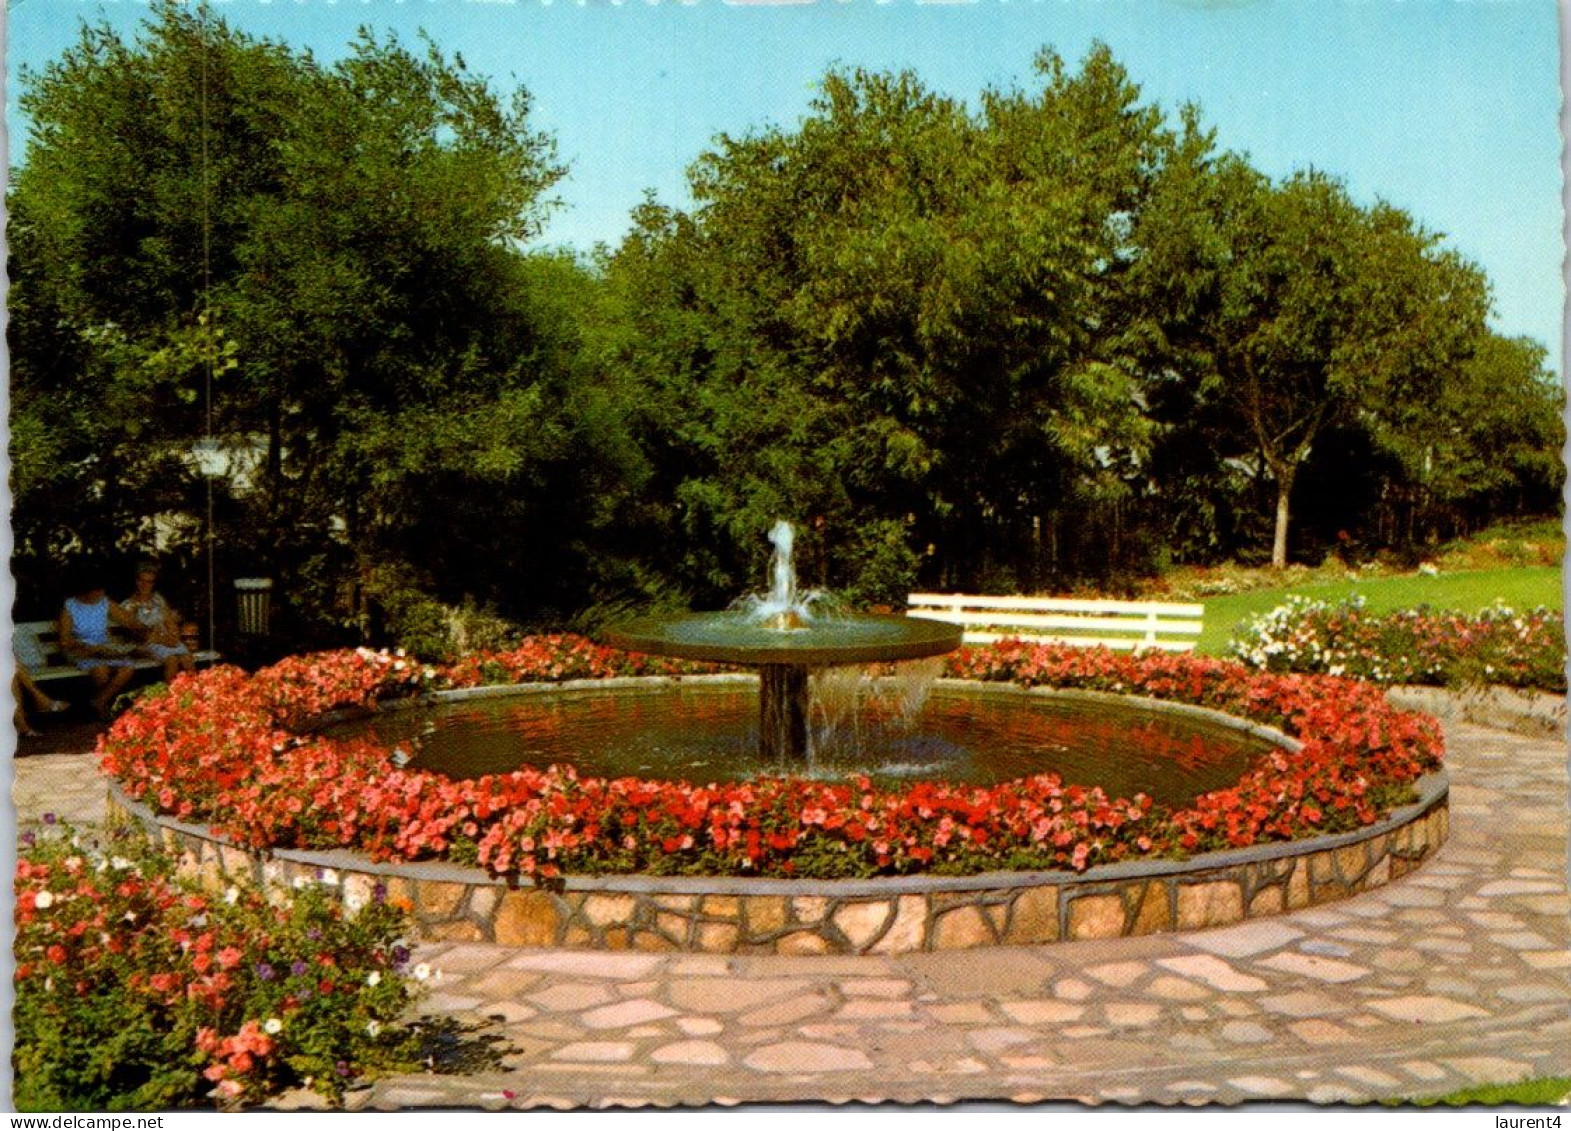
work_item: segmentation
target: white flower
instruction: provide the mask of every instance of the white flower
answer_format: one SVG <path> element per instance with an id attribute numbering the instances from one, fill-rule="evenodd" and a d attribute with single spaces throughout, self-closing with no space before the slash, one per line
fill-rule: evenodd
<path id="1" fill-rule="evenodd" d="M 125 870 L 132 867 L 132 862 L 124 857 L 118 856 L 111 857 L 111 866 L 117 870 Z"/>
<path id="2" fill-rule="evenodd" d="M 297 876 L 292 883 L 292 887 L 297 890 L 303 889 L 309 884 L 306 878 L 302 876 Z"/>
<path id="3" fill-rule="evenodd" d="M 336 870 L 330 868 L 324 870 L 321 878 L 321 882 L 327 885 L 338 885 L 340 878 Z"/>
<path id="4" fill-rule="evenodd" d="M 414 977 L 419 981 L 425 981 L 429 979 L 432 973 L 431 968 L 428 963 L 419 963 L 414 967 L 412 972 Z"/>
<path id="5" fill-rule="evenodd" d="M 367 1023 L 366 1029 L 367 1035 L 373 1038 L 378 1036 L 381 1030 L 381 1026 L 379 1022 L 373 1020 Z"/>
<path id="6" fill-rule="evenodd" d="M 46 909 L 53 905 L 54 899 L 53 895 L 48 891 L 40 891 L 35 897 L 34 906 L 39 909 Z"/>
<path id="7" fill-rule="evenodd" d="M 277 1017 L 270 1017 L 263 1023 L 263 1030 L 268 1034 L 277 1034 L 283 1029 L 283 1023 L 281 1019 Z"/>
<path id="8" fill-rule="evenodd" d="M 226 904 L 233 905 L 237 903 L 240 893 L 238 887 L 232 885 L 226 891 L 224 895 L 224 900 Z"/>
<path id="9" fill-rule="evenodd" d="M 381 982 L 381 975 L 379 971 L 372 971 L 367 977 L 366 981 L 368 986 L 375 987 Z"/>

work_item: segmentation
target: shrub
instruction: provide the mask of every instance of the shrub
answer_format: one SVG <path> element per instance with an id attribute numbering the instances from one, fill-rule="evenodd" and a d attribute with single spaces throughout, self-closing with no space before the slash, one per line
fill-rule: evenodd
<path id="1" fill-rule="evenodd" d="M 1473 616 L 1418 608 L 1379 615 L 1368 612 L 1361 596 L 1335 604 L 1294 596 L 1287 603 L 1248 621 L 1229 644 L 1229 653 L 1253 668 L 1273 672 L 1295 672 L 1353 676 L 1386 685 L 1406 683 L 1451 686 L 1494 684 L 1559 692 L 1566 690 L 1564 616 L 1543 608 L 1524 613 L 1500 605 Z"/>
<path id="2" fill-rule="evenodd" d="M 516 643 L 521 634 L 517 627 L 491 610 L 479 607 L 468 601 L 456 606 L 444 603 L 413 590 L 404 589 L 384 596 L 383 603 L 387 619 L 387 629 L 397 647 L 421 659 L 432 661 L 448 661 L 471 651 L 500 650 Z"/>
<path id="3" fill-rule="evenodd" d="M 350 911 L 318 884 L 291 891 L 232 888 L 222 896 L 206 893 L 172 873 L 170 863 L 130 829 L 115 829 L 99 840 L 60 825 L 58 836 L 24 837 L 15 879 L 14 1100 L 21 1110 L 140 1110 L 252 1102 L 285 1087 L 303 1084 L 337 1102 L 354 1077 L 411 1065 L 416 1037 L 396 1022 L 412 996 L 400 936 L 403 914 L 380 900 Z"/>
<path id="4" fill-rule="evenodd" d="M 853 577 L 839 595 L 851 607 L 901 606 L 913 587 L 919 563 L 919 556 L 909 545 L 907 524 L 891 519 L 877 519 L 868 522 L 858 529 L 845 555 Z"/>

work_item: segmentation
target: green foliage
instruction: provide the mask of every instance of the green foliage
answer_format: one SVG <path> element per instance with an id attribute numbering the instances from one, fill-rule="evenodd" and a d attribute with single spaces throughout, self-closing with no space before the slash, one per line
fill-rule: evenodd
<path id="1" fill-rule="evenodd" d="M 500 651 L 516 644 L 522 634 L 517 626 L 469 601 L 455 607 L 430 598 L 424 589 L 409 585 L 380 590 L 372 595 L 384 616 L 382 632 L 395 646 L 422 660 L 430 662 L 450 661 L 469 651 Z"/>
<path id="2" fill-rule="evenodd" d="M 369 564 L 441 565 L 449 601 L 470 591 L 481 603 L 514 596 L 496 569 L 529 562 L 534 545 L 559 545 L 525 581 L 573 575 L 578 582 L 525 596 L 525 608 L 583 601 L 582 531 L 606 522 L 594 489 L 637 472 L 607 394 L 580 381 L 579 340 L 561 311 L 589 277 L 570 264 L 525 258 L 516 247 L 537 232 L 559 169 L 550 139 L 530 128 L 527 93 L 502 94 L 430 45 L 416 49 L 364 32 L 331 66 L 278 44 L 241 35 L 208 9 L 161 2 L 132 42 L 105 27 L 85 27 L 75 47 L 22 81 L 32 132 L 12 187 L 12 353 L 17 548 L 24 573 L 81 551 L 127 552 L 149 538 L 156 515 L 190 516 L 183 530 L 198 535 L 205 502 L 187 452 L 210 427 L 236 460 L 232 474 L 218 483 L 218 525 L 229 560 L 280 579 L 280 597 L 310 590 L 325 627 L 355 622 L 356 611 L 337 600 Z"/>
<path id="3" fill-rule="evenodd" d="M 386 634 L 398 647 L 423 660 L 438 660 L 450 658 L 451 636 L 448 611 L 442 604 L 427 597 L 420 590 L 399 590 L 383 596 L 382 604 L 387 614 Z"/>
<path id="4" fill-rule="evenodd" d="M 690 172 L 697 209 L 689 216 L 651 203 L 637 214 L 635 230 L 607 265 L 607 281 L 631 319 L 620 359 L 654 390 L 653 425 L 674 457 L 663 467 L 690 557 L 680 565 L 696 592 L 737 588 L 745 563 L 710 548 L 714 537 L 750 546 L 777 516 L 792 518 L 822 541 L 812 582 L 888 596 L 921 545 L 935 547 L 928 569 L 963 573 L 976 566 L 975 544 L 1008 544 L 1019 527 L 1070 496 L 1115 497 L 1120 476 L 1149 443 L 1118 281 L 1130 260 L 1127 213 L 1138 208 L 1169 137 L 1105 47 L 1096 49 L 1075 74 L 1048 52 L 1039 59 L 1040 90 L 990 92 L 977 113 L 926 89 L 915 76 L 833 70 L 800 127 L 721 137 Z M 887 531 L 904 516 L 905 546 L 896 553 Z"/>
<path id="5" fill-rule="evenodd" d="M 857 607 L 882 606 L 898 609 L 904 605 L 907 595 L 913 590 L 919 563 L 918 555 L 911 549 L 905 524 L 890 520 L 876 520 L 861 527 L 849 554 L 856 581 L 842 593 L 845 599 Z"/>
<path id="6" fill-rule="evenodd" d="M 1547 513 L 1559 504 L 1562 399 L 1537 345 L 1491 334 L 1483 275 L 1399 209 L 1357 203 L 1332 177 L 1305 171 L 1275 182 L 1219 147 L 1194 106 L 1166 118 L 1103 45 L 1073 66 L 1044 48 L 1028 85 L 987 90 L 967 105 L 908 74 L 832 69 L 802 120 L 719 137 L 690 167 L 691 210 L 645 201 L 621 244 L 588 260 L 521 249 L 538 232 L 562 169 L 523 89 L 502 92 L 435 48 L 362 33 L 336 63 L 238 33 L 207 8 L 160 0 L 135 38 L 89 25 L 66 53 L 20 82 L 32 129 L 10 190 L 13 523 L 20 594 L 46 611 L 59 562 L 83 553 L 131 557 L 158 539 L 176 562 L 200 555 L 208 501 L 189 449 L 211 430 L 235 461 L 213 488 L 221 575 L 266 574 L 277 579 L 275 622 L 296 648 L 382 635 L 432 657 L 450 652 L 455 615 L 481 632 L 481 609 L 530 628 L 591 625 L 635 608 L 724 605 L 761 579 L 774 520 L 796 523 L 802 581 L 866 603 L 892 603 L 913 585 L 968 589 L 1121 588 L 1158 563 L 1286 553 L 1290 514 L 1300 557 L 1425 545 L 1501 514 Z"/>
<path id="7" fill-rule="evenodd" d="M 408 1068 L 414 1059 L 416 1035 L 397 1023 L 412 994 L 402 969 L 401 914 L 379 900 L 348 912 L 318 884 L 268 898 L 248 888 L 217 898 L 174 876 L 169 862 L 127 828 L 99 840 L 62 826 L 34 844 L 26 836 L 17 878 L 15 1100 L 20 1110 L 150 1110 L 255 1100 L 301 1083 L 336 1101 L 359 1075 Z"/>
<path id="8" fill-rule="evenodd" d="M 1155 402 L 1164 415 L 1206 439 L 1189 454 L 1201 475 L 1212 478 L 1223 458 L 1249 462 L 1259 480 L 1269 480 L 1274 521 L 1272 563 L 1286 566 L 1291 496 L 1300 469 L 1328 432 L 1341 425 L 1366 430 L 1375 445 L 1394 451 L 1428 443 L 1432 455 L 1438 429 L 1424 408 L 1465 382 L 1477 351 L 1487 342 L 1488 285 L 1481 272 L 1400 211 L 1382 203 L 1362 208 L 1337 181 L 1312 170 L 1274 184 L 1233 155 L 1211 158 L 1208 144 L 1196 141 L 1157 192 L 1163 200 L 1146 232 L 1155 246 L 1137 271 L 1138 287 L 1179 364 L 1159 384 Z"/>
<path id="9" fill-rule="evenodd" d="M 1420 529 L 1432 534 L 1450 516 L 1489 516 L 1524 511 L 1541 513 L 1555 509 L 1564 481 L 1564 466 L 1558 454 L 1564 443 L 1564 393 L 1546 367 L 1545 348 L 1526 339 L 1507 339 L 1490 332 L 1477 342 L 1466 364 L 1424 394 L 1389 398 L 1384 414 L 1399 424 L 1381 435 L 1386 448 L 1399 460 L 1405 474 L 1403 495 Z"/>
<path id="10" fill-rule="evenodd" d="M 1488 1106 L 1492 1107 L 1526 1105 L 1537 1107 L 1564 1106 L 1571 1093 L 1571 1077 L 1545 1077 L 1523 1080 L 1512 1083 L 1474 1086 L 1438 1096 L 1402 1101 L 1393 1100 L 1381 1101 L 1390 1107 L 1409 1103 L 1424 1108 L 1440 1104 L 1452 1107 L 1475 1106 Z"/>
<path id="11" fill-rule="evenodd" d="M 1436 548 L 1434 558 L 1443 570 L 1476 570 L 1503 567 L 1559 566 L 1567 552 L 1565 531 L 1558 520 L 1499 522 L 1466 538 L 1459 539 Z"/>

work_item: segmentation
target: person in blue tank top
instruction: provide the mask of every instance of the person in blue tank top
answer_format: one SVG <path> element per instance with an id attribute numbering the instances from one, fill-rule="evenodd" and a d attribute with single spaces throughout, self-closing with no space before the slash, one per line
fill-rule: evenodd
<path id="1" fill-rule="evenodd" d="M 126 629 L 134 639 L 140 639 L 146 632 L 133 615 L 108 598 L 104 586 L 95 580 L 84 580 L 74 595 L 66 599 L 59 618 L 58 637 L 61 649 L 69 660 L 89 675 L 95 685 L 91 705 L 100 718 L 107 718 L 114 699 L 129 683 L 134 673 L 133 653 L 137 645 L 118 642 L 111 638 L 111 627 L 117 626 Z"/>

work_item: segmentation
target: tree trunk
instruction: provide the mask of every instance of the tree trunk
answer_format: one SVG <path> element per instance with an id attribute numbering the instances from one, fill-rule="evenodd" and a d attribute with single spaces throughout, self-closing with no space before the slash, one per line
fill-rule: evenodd
<path id="1" fill-rule="evenodd" d="M 1285 569 L 1287 562 L 1287 544 L 1290 510 L 1290 495 L 1294 477 L 1294 469 L 1282 469 L 1275 472 L 1277 487 L 1277 499 L 1274 536 L 1271 563 L 1273 569 Z"/>

